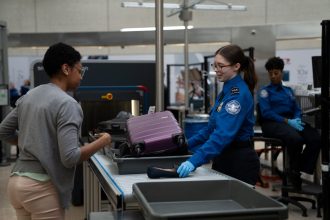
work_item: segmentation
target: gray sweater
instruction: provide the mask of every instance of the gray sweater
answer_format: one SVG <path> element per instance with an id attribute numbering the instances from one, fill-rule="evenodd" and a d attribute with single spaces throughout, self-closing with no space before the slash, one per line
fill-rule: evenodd
<path id="1" fill-rule="evenodd" d="M 71 192 L 73 187 L 75 167 L 79 161 L 81 152 L 79 146 L 79 137 L 83 115 L 82 109 L 78 102 L 54 84 L 50 83 L 49 84 L 41 85 L 31 90 L 16 102 L 16 107 L 5 118 L 0 125 L 0 139 L 6 141 L 18 137 L 18 143 L 20 154 L 12 172 L 26 172 L 43 173 L 49 175 L 59 194 L 62 207 L 67 208 L 71 200 Z"/>

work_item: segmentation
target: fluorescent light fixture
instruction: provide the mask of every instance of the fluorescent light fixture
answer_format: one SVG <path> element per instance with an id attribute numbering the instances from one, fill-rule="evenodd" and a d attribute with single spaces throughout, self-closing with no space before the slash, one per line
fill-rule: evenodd
<path id="1" fill-rule="evenodd" d="M 247 9 L 247 7 L 243 5 L 233 5 L 229 4 L 217 5 L 211 5 L 197 4 L 193 6 L 193 9 L 204 10 L 231 10 L 242 11 L 246 11 Z"/>
<path id="2" fill-rule="evenodd" d="M 141 28 L 124 28 L 119 30 L 122 32 L 128 32 L 145 31 L 154 31 L 157 29 L 154 27 L 143 27 Z M 181 30 L 185 29 L 185 26 L 166 26 L 168 27 L 163 27 L 163 30 Z M 186 28 L 191 29 L 193 28 L 193 26 L 189 26 Z"/>
<path id="3" fill-rule="evenodd" d="M 145 8 L 155 8 L 155 3 L 151 3 L 137 2 L 123 2 L 121 3 L 122 7 L 128 7 Z M 164 3 L 164 8 L 173 9 L 179 9 L 180 7 L 180 5 L 179 4 L 171 3 Z"/>
<path id="4" fill-rule="evenodd" d="M 191 8 L 201 10 L 229 10 L 242 11 L 246 11 L 247 9 L 247 7 L 243 5 L 235 5 L 223 3 L 224 4 L 195 4 L 191 6 Z M 155 3 L 139 2 L 122 2 L 121 5 L 122 7 L 126 7 L 145 8 L 155 8 Z M 170 3 L 163 3 L 165 9 L 182 9 L 182 7 L 180 4 Z"/>

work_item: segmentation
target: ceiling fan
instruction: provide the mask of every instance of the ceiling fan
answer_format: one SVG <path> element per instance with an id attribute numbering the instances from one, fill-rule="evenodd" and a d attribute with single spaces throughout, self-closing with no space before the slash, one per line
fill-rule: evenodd
<path id="1" fill-rule="evenodd" d="M 195 9 L 196 10 L 223 10 L 242 11 L 246 11 L 248 8 L 244 5 L 232 5 L 234 4 L 213 0 L 209 0 L 207 1 L 209 2 L 213 2 L 213 4 L 200 4 L 208 0 L 206 0 L 183 0 L 181 4 L 177 3 L 164 3 L 163 5 L 164 9 L 171 9 L 167 16 L 168 17 L 172 16 L 179 13 L 183 10 Z M 122 7 L 149 8 L 155 8 L 155 4 L 154 2 L 140 0 L 138 1 L 123 1 L 121 4 Z"/>

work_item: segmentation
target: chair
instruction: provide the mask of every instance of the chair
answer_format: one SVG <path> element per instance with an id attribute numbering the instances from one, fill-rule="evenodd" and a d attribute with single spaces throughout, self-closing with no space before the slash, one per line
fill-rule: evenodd
<path id="1" fill-rule="evenodd" d="M 309 202 L 313 205 L 312 206 L 313 209 L 318 208 L 317 213 L 317 217 L 321 216 L 320 207 L 321 201 L 320 203 L 321 197 L 320 193 L 317 189 L 313 194 L 313 190 L 309 190 L 311 184 L 309 184 L 303 185 L 301 189 L 299 190 L 288 184 L 288 174 L 290 170 L 288 166 L 289 162 L 288 152 L 287 148 L 284 148 L 283 155 L 283 173 L 282 178 L 281 197 L 276 199 L 279 201 L 285 204 L 289 204 L 290 203 L 298 207 L 302 210 L 302 216 L 307 217 L 307 208 L 301 203 L 299 202 Z M 312 199 L 304 197 L 298 196 L 292 196 L 288 193 L 292 193 L 304 195 L 312 195 L 316 196 L 316 201 Z"/>
<path id="2" fill-rule="evenodd" d="M 256 149 L 256 151 L 259 157 L 264 153 L 265 154 L 265 158 L 268 159 L 268 154 L 270 151 L 271 155 L 271 172 L 272 176 L 270 178 L 274 179 L 278 179 L 278 176 L 281 176 L 279 170 L 277 166 L 277 158 L 280 153 L 281 153 L 282 149 L 282 142 L 280 139 L 272 138 L 267 137 L 263 136 L 261 127 L 262 123 L 262 118 L 261 116 L 259 104 L 257 104 L 256 107 L 256 125 L 254 128 L 254 134 L 253 141 L 264 142 L 264 148 L 260 149 Z M 260 177 L 260 181 L 262 184 L 262 181 Z"/>
<path id="3" fill-rule="evenodd" d="M 282 150 L 282 144 L 281 140 L 274 138 L 267 138 L 263 136 L 262 137 L 262 133 L 255 133 L 255 137 L 254 135 L 253 140 L 255 143 L 256 141 L 260 142 L 264 142 L 264 148 L 258 149 L 256 149 L 257 154 L 260 158 L 263 152 L 265 154 L 265 158 L 268 159 L 268 154 L 270 151 L 271 155 L 270 161 L 271 163 L 271 176 L 267 177 L 274 180 L 280 178 L 277 176 L 281 176 L 279 170 L 277 166 L 277 158 L 280 153 Z M 260 177 L 260 181 L 262 184 L 262 181 Z"/>
<path id="4" fill-rule="evenodd" d="M 320 210 L 322 202 L 322 190 L 321 186 L 319 186 L 312 184 L 306 184 L 302 186 L 301 190 L 298 190 L 288 184 L 289 162 L 288 151 L 286 147 L 282 147 L 283 145 L 282 140 L 275 138 L 271 138 L 263 136 L 262 131 L 259 135 L 254 137 L 254 141 L 265 141 L 265 151 L 267 151 L 266 146 L 270 146 L 270 150 L 272 153 L 271 163 L 272 173 L 277 173 L 281 176 L 282 180 L 281 193 L 281 197 L 274 198 L 287 205 L 290 203 L 298 207 L 302 210 L 302 216 L 307 216 L 307 208 L 299 201 L 307 202 L 311 203 L 313 209 L 317 208 L 317 217 L 321 217 L 321 212 Z M 283 155 L 283 172 L 280 171 L 274 164 L 281 150 Z M 257 122 L 262 126 L 262 119 L 259 104 L 256 105 L 257 118 Z M 304 197 L 288 195 L 291 193 L 306 195 L 311 195 L 316 197 L 316 200 Z M 262 150 L 260 154 L 263 152 Z"/>

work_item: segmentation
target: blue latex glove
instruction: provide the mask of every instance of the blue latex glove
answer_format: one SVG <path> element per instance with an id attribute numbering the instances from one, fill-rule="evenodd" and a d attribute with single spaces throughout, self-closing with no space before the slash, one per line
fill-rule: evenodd
<path id="1" fill-rule="evenodd" d="M 187 177 L 190 173 L 191 172 L 195 169 L 194 165 L 190 162 L 188 161 L 186 161 L 182 163 L 177 170 L 177 172 L 181 178 L 183 177 Z"/>
<path id="2" fill-rule="evenodd" d="M 290 119 L 288 120 L 288 124 L 294 128 L 299 131 L 301 131 L 305 128 L 303 126 L 306 124 L 300 120 L 302 119 L 298 118 L 294 118 L 296 119 Z"/>

